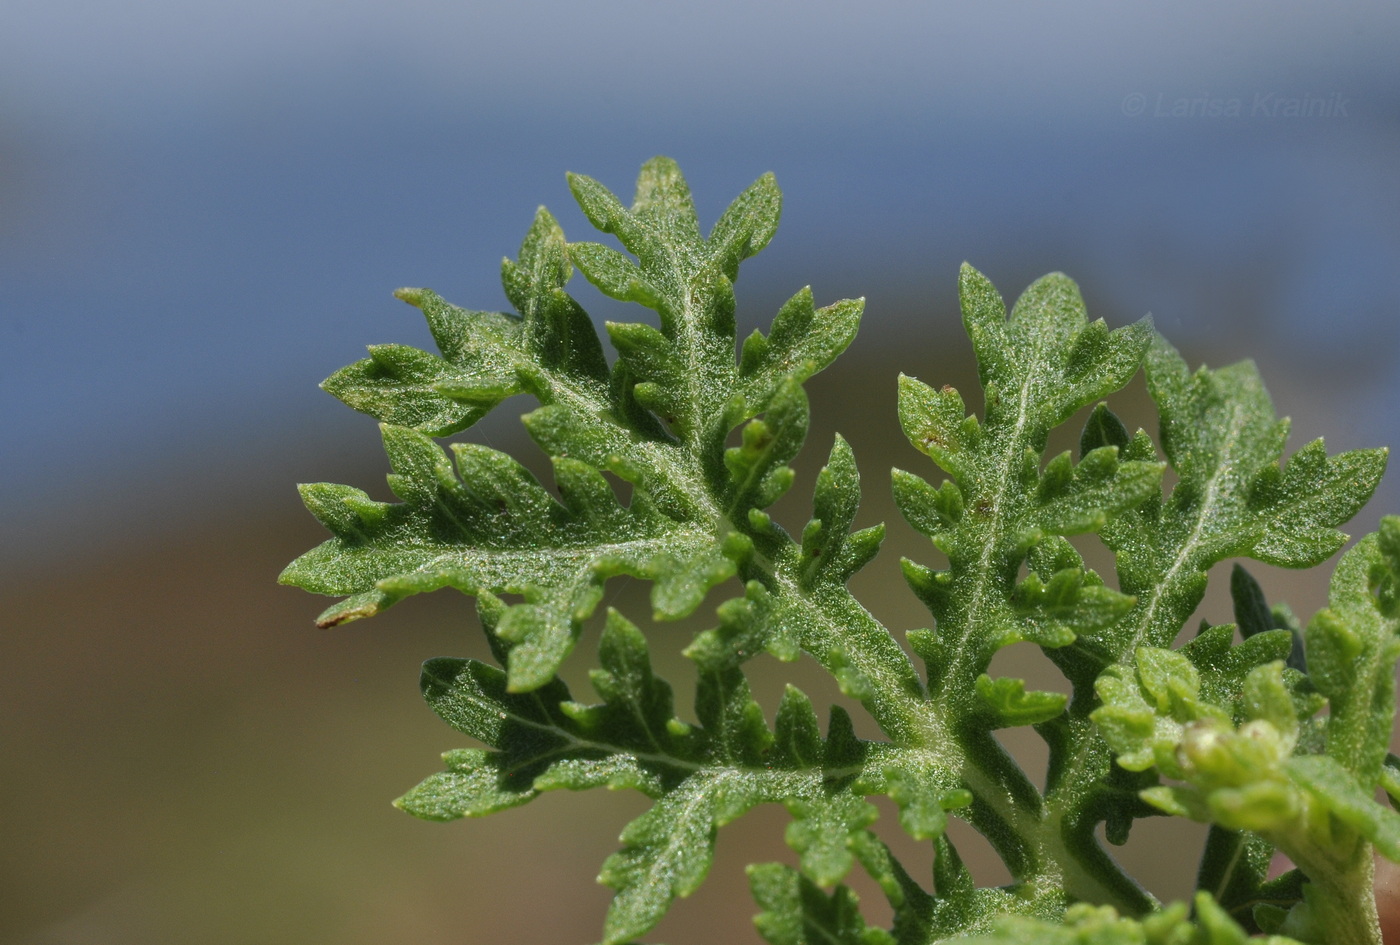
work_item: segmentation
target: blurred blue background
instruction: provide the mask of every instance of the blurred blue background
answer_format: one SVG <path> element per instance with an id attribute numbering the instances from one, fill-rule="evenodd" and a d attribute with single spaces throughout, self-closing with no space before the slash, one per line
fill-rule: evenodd
<path id="1" fill-rule="evenodd" d="M 445 633 L 380 645 L 386 627 L 357 628 L 352 644 L 304 629 L 322 603 L 269 585 L 290 555 L 320 539 L 291 484 L 317 478 L 365 484 L 382 471 L 372 427 L 314 387 L 371 342 L 429 343 L 415 313 L 388 294 L 415 284 L 474 309 L 506 306 L 497 279 L 499 257 L 514 253 L 537 204 L 547 204 L 573 239 L 591 238 L 564 185 L 565 170 L 589 173 L 629 198 L 633 174 L 652 154 L 676 157 L 694 188 L 704 224 L 762 171 L 774 171 L 786 197 L 783 228 L 740 281 L 741 319 L 760 324 L 797 287 L 811 282 L 820 302 L 861 294 L 870 300 L 851 369 L 825 396 L 848 403 L 866 395 L 860 364 L 880 367 L 869 410 L 891 415 L 894 369 L 935 377 L 940 365 L 964 361 L 955 315 L 956 266 L 965 258 L 1011 296 L 1050 270 L 1068 271 L 1083 287 L 1092 314 L 1116 326 L 1149 314 L 1193 361 L 1255 357 L 1284 412 L 1297 420 L 1294 446 L 1325 432 L 1333 449 L 1400 442 L 1400 8 L 1393 3 L 493 3 L 204 0 L 10 0 L 0 8 L 0 404 L 4 406 L 5 794 L 38 806 L 9 811 L 1 856 L 12 911 L 0 939 L 28 942 L 376 942 L 398 935 L 379 929 L 342 871 L 352 855 L 327 843 L 359 830 L 373 852 L 419 825 L 363 827 L 342 785 L 362 779 L 358 768 L 309 789 L 317 763 L 267 746 L 358 752 L 378 766 L 384 742 L 327 729 L 288 732 L 289 707 L 334 719 L 367 711 L 356 659 L 388 704 L 413 703 L 413 667 Z M 377 906 L 384 930 L 415 917 L 420 942 L 490 940 L 450 919 L 483 898 L 449 875 L 401 880 L 406 904 Z M 289 823 L 260 843 L 191 831 L 257 795 Z M 371 796 L 377 815 L 401 819 L 380 802 L 430 771 L 433 754 L 415 741 Z M 467 842 L 464 829 L 406 833 L 401 857 Z M 324 809 L 310 794 L 336 795 L 346 822 L 296 833 Z M 625 818 L 609 821 L 573 882 L 588 878 Z M 425 745 L 452 747 L 415 703 Z M 578 295 L 596 315 L 617 311 L 577 280 Z M 243 730 L 244 759 L 215 763 Z M 1393 475 L 1375 509 L 1400 508 Z M 554 930 L 519 940 L 573 941 L 574 932 Z M 404 621 L 425 620 L 439 604 L 421 604 Z M 226 863 L 197 882 L 209 853 Z M 509 422 L 483 435 L 509 440 Z"/>

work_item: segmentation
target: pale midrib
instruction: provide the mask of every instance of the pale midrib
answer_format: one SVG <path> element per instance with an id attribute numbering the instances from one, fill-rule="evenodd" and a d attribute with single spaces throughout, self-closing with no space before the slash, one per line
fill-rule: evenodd
<path id="1" fill-rule="evenodd" d="M 477 557 L 494 561 L 510 561 L 514 560 L 537 561 L 543 556 L 555 562 L 562 558 L 565 562 L 584 564 L 608 553 L 659 550 L 666 550 L 682 537 L 698 540 L 708 540 L 710 535 L 698 532 L 685 532 L 677 530 L 662 535 L 622 542 L 583 544 L 574 546 L 522 549 L 471 548 Z M 466 555 L 463 549 L 456 548 L 438 555 L 404 573 L 415 573 L 446 569 L 447 564 L 456 561 L 461 566 Z"/>
<path id="2" fill-rule="evenodd" d="M 1033 845 L 1038 825 L 1037 812 L 1027 810 L 1012 799 L 1010 788 L 966 751 L 948 725 L 945 705 L 917 698 L 906 691 L 904 680 L 876 656 L 858 650 L 855 635 L 842 635 L 840 622 L 829 617 L 819 603 L 808 598 L 797 582 L 774 569 L 775 578 L 791 597 L 803 601 L 808 610 L 821 618 L 824 642 L 837 642 L 837 649 L 849 658 L 879 693 L 866 705 L 887 732 L 899 730 L 881 720 L 894 709 L 905 724 L 901 728 L 918 732 L 921 749 L 934 752 L 940 764 L 957 773 L 970 790 L 1026 843 Z M 997 488 L 991 514 L 993 537 L 985 546 L 979 565 L 980 575 L 987 574 L 1000 534 L 999 528 L 1002 501 L 1028 417 L 1027 407 L 1033 378 L 1028 377 L 1021 389 L 1016 422 L 1007 452 L 1002 457 L 997 477 L 1002 488 Z M 989 591 L 987 580 L 978 581 L 972 613 L 980 612 Z M 1054 860 L 1041 864 L 1042 870 L 1057 865 Z M 966 653 L 964 648 L 955 658 L 960 662 Z M 821 655 L 814 653 L 820 663 L 826 664 Z"/>
<path id="3" fill-rule="evenodd" d="M 1242 431 L 1240 407 L 1236 406 L 1232 412 L 1229 427 L 1230 433 L 1221 449 L 1221 459 L 1207 485 L 1205 495 L 1190 533 L 1178 552 L 1172 564 L 1156 587 L 1143 611 L 1143 617 L 1134 633 L 1130 644 L 1120 658 L 1134 652 L 1151 628 L 1157 607 L 1165 598 L 1175 579 L 1200 546 L 1200 537 L 1207 519 L 1211 517 L 1230 466 L 1231 456 Z M 1081 794 L 1082 781 L 1076 774 L 1087 776 L 1092 773 L 1080 762 L 1089 752 L 1093 735 L 1078 740 L 1064 769 L 1069 780 L 1054 791 L 1047 799 L 1044 838 L 1059 843 L 1060 825 L 1068 811 L 1070 803 Z"/>
<path id="4" fill-rule="evenodd" d="M 701 347 L 694 326 L 694 307 L 691 302 L 692 290 L 691 279 L 684 276 L 684 270 L 680 256 L 670 242 L 666 240 L 667 255 L 676 284 L 680 287 L 680 320 L 683 350 L 686 367 L 686 378 L 688 398 L 692 411 L 689 424 L 692 448 L 698 448 L 702 424 L 698 411 L 701 404 L 701 384 L 700 379 L 703 375 L 703 359 L 699 351 Z"/>
<path id="5" fill-rule="evenodd" d="M 680 460 L 674 447 L 649 441 L 630 441 L 629 445 L 640 448 L 647 456 L 653 466 L 671 485 L 680 487 L 695 507 L 698 516 L 713 521 L 724 519 L 724 513 L 713 500 L 701 476 L 694 473 Z M 594 416 L 611 411 L 612 404 L 592 398 L 586 391 L 578 388 L 570 379 L 551 374 L 551 386 L 556 394 L 555 402 L 566 401 L 560 405 L 586 416 Z M 626 437 L 625 429 L 618 425 L 619 431 Z"/>
<path id="6" fill-rule="evenodd" d="M 1215 472 L 1208 481 L 1205 496 L 1199 507 L 1191 532 L 1179 550 L 1172 564 L 1162 577 L 1143 612 L 1143 617 L 1134 633 L 1128 652 L 1135 651 L 1152 627 L 1157 608 L 1178 575 L 1202 544 L 1199 540 L 1207 520 L 1213 517 L 1222 484 L 1228 477 L 1233 454 L 1242 432 L 1241 408 L 1236 404 L 1231 411 L 1228 436 L 1223 444 Z"/>
<path id="7" fill-rule="evenodd" d="M 961 768 L 964 779 L 979 797 L 996 811 L 1035 852 L 1040 875 L 1024 878 L 1032 883 L 1059 882 L 1058 871 L 1078 871 L 1074 859 L 1059 841 L 1058 830 L 1048 844 L 1039 811 L 1029 811 L 1011 799 L 1006 785 L 967 759 Z M 1002 537 L 1002 513 L 1005 498 L 1011 493 L 1011 474 L 1022 448 L 1022 438 L 1028 422 L 1030 393 L 1043 362 L 1037 356 L 1020 388 L 1016 421 L 996 470 L 989 522 L 991 533 L 978 560 L 975 589 L 967 616 L 969 630 L 983 610 L 991 590 L 991 567 Z M 966 675 L 960 671 L 967 658 L 969 633 L 952 661 L 958 672 L 950 665 L 950 679 Z"/>
<path id="8" fill-rule="evenodd" d="M 967 752 L 948 724 L 941 704 L 918 698 L 907 692 L 904 680 L 880 659 L 857 648 L 859 641 L 854 635 L 840 635 L 841 624 L 829 617 L 819 603 L 806 596 L 794 580 L 775 571 L 779 586 L 805 605 L 807 610 L 821 621 L 808 623 L 809 631 L 820 626 L 822 647 L 813 646 L 808 650 L 829 671 L 833 669 L 817 650 L 831 649 L 832 642 L 875 687 L 877 695 L 863 703 L 888 734 L 902 730 L 917 732 L 915 746 L 890 744 L 900 751 L 916 751 L 933 759 L 938 766 L 956 774 L 978 798 L 992 810 L 995 816 L 1029 843 L 1036 830 L 1035 812 L 1027 810 L 1013 800 L 1007 786 L 977 763 L 977 759 Z M 904 724 L 893 725 L 892 713 Z"/>
<path id="9" fill-rule="evenodd" d="M 610 743 L 577 737 L 555 724 L 527 718 L 514 713 L 507 713 L 506 718 L 518 725 L 554 735 L 565 739 L 566 743 L 558 748 L 525 760 L 522 764 L 530 764 L 576 751 L 597 751 L 611 756 L 624 755 L 642 762 L 685 770 L 691 773 L 712 772 L 715 776 L 736 775 L 785 778 L 808 776 L 817 784 L 825 779 L 842 778 L 862 774 L 867 768 L 863 765 L 850 765 L 837 767 L 793 768 L 788 769 L 699 762 L 680 758 L 660 751 L 644 752 Z M 492 714 L 499 714 L 499 709 L 495 703 L 480 702 Z"/>
<path id="10" fill-rule="evenodd" d="M 993 558 L 1002 538 L 1001 512 L 1004 498 L 1010 493 L 1010 479 L 1016 456 L 1019 454 L 1022 434 L 1028 419 L 1027 405 L 1034 375 L 1028 373 L 1026 380 L 1022 384 L 1018 403 L 1017 420 L 1012 432 L 1007 449 L 1002 455 L 996 474 L 991 510 L 989 517 L 991 532 L 989 539 L 984 545 L 978 563 L 973 597 L 968 616 L 970 626 L 982 611 L 991 586 L 990 573 Z M 953 660 L 959 669 L 967 657 L 966 637 Z M 1040 363 L 1038 359 L 1032 367 L 1039 367 Z"/>
<path id="11" fill-rule="evenodd" d="M 813 619 L 807 625 L 809 630 L 820 627 L 820 640 L 830 649 L 834 649 L 851 658 L 858 671 L 876 687 L 878 697 L 900 706 L 902 721 L 915 723 L 915 728 L 930 728 L 924 724 L 927 713 L 920 710 L 927 704 L 906 692 L 906 680 L 896 673 L 881 659 L 858 648 L 859 638 L 854 635 L 842 635 L 843 622 L 829 615 L 822 603 L 805 592 L 798 580 L 773 565 L 770 572 L 775 585 L 790 600 L 796 600 Z M 936 745 L 949 739 L 950 733 L 940 723 L 929 732 L 931 745 Z M 883 713 L 876 707 L 868 706 L 878 722 Z M 826 667 L 821 655 L 814 652 L 813 656 Z M 859 606 L 849 592 L 845 592 L 847 599 Z M 879 625 L 873 617 L 869 617 L 872 624 Z"/>

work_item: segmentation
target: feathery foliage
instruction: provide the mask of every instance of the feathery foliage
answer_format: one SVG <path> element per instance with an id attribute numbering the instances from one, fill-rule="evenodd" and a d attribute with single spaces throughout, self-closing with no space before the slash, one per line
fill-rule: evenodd
<path id="1" fill-rule="evenodd" d="M 1075 284 L 1058 273 L 1036 281 L 1009 311 L 987 278 L 964 266 L 959 293 L 987 407 L 972 417 L 957 390 L 899 378 L 899 417 L 908 439 L 937 469 L 892 474 L 898 509 L 940 554 L 937 565 L 904 560 L 903 574 L 934 620 L 902 645 L 852 597 L 846 582 L 879 552 L 883 526 L 852 531 L 862 487 L 851 447 L 838 436 L 815 483 L 811 519 L 792 536 L 767 511 L 791 486 L 810 420 L 803 384 L 853 342 L 863 305 L 850 299 L 819 308 L 806 288 L 781 307 L 769 330 L 736 343 L 734 283 L 741 263 L 768 245 L 782 202 L 772 175 L 756 180 L 703 236 L 685 180 L 671 160 L 644 164 L 630 208 L 594 179 L 571 174 L 568 184 L 590 222 L 621 245 L 568 241 L 543 208 L 502 278 L 514 314 L 462 310 L 423 288 L 395 293 L 426 316 L 438 353 L 385 344 L 325 381 L 327 391 L 381 422 L 395 504 L 343 485 L 303 485 L 304 502 L 333 536 L 286 568 L 282 582 L 342 598 L 320 617 L 322 627 L 373 615 L 406 596 L 450 586 L 473 596 L 498 666 L 467 659 L 429 659 L 420 685 L 435 713 L 478 745 L 448 751 L 445 766 L 396 802 L 404 811 L 433 821 L 487 815 L 555 789 L 630 788 L 652 799 L 650 809 L 626 827 L 599 880 L 617 891 L 601 934 L 606 945 L 635 941 L 706 878 L 718 829 L 760 804 L 783 804 L 795 863 L 750 866 L 758 932 L 771 944 L 918 945 L 931 942 L 1228 945 L 1265 932 L 1273 943 L 1379 943 L 1372 887 L 1372 851 L 1400 860 L 1400 815 L 1375 800 L 1378 788 L 1400 797 L 1400 768 L 1388 756 L 1400 645 L 1400 517 L 1341 557 L 1327 607 L 1304 628 L 1237 564 L 1231 583 L 1237 624 L 1207 627 L 1174 649 L 1216 563 L 1240 557 L 1294 569 L 1319 565 L 1345 545 L 1344 524 L 1372 494 L 1386 465 L 1384 449 L 1328 455 L 1319 440 L 1284 459 L 1286 433 L 1252 364 L 1194 371 L 1145 321 L 1112 330 L 1087 317 Z M 684 650 L 698 670 L 692 723 L 678 717 L 672 687 L 653 673 L 646 634 L 627 616 L 608 609 L 591 681 L 598 702 L 577 701 L 557 674 L 615 576 L 649 581 L 654 621 L 677 620 L 709 602 L 718 618 Z M 1161 905 L 1118 866 L 1096 836 L 1122 844 L 1136 818 L 1167 815 L 1211 824 L 1193 904 Z M 764 652 L 786 662 L 807 653 L 870 715 L 885 737 L 862 741 L 839 706 L 823 727 L 809 697 L 790 685 L 770 717 L 751 695 L 744 664 Z M 507 455 L 478 444 L 434 441 L 470 427 L 508 397 L 524 393 L 538 402 L 522 422 L 553 463 L 553 491 Z M 606 295 L 654 311 L 655 320 L 605 326 L 617 359 L 610 367 L 592 321 L 565 289 L 575 269 Z M 997 650 L 1024 640 L 1041 646 L 1066 677 L 1069 693 L 1028 691 L 1023 680 L 988 675 Z M 1014 878 L 1006 888 L 978 888 L 945 831 L 950 817 L 963 818 L 988 839 Z M 910 874 L 873 830 L 876 795 L 893 799 L 900 828 L 935 851 L 931 883 Z M 1102 402 L 1142 370 L 1161 419 L 1159 437 L 1130 432 Z M 1031 725 L 1051 749 L 1045 790 L 1038 789 L 991 733 Z M 894 911 L 891 928 L 870 926 L 845 878 L 857 867 L 870 875 Z M 1095 535 L 1115 556 L 1114 586 L 1086 567 L 1070 536 Z M 1045 455 L 1051 432 L 1091 405 L 1077 454 Z M 1266 869 L 1276 850 L 1298 868 L 1271 880 Z M 609 478 L 630 484 L 630 502 L 620 502 Z"/>

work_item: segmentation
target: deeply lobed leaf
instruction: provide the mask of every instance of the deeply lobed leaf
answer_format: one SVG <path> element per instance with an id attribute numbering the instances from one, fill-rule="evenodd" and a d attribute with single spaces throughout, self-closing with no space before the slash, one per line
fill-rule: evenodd
<path id="1" fill-rule="evenodd" d="M 818 307 L 809 288 L 792 295 L 769 328 L 736 344 L 734 283 L 741 263 L 774 238 L 782 201 L 771 174 L 745 189 L 704 236 L 686 183 L 674 162 L 658 157 L 644 165 L 630 207 L 594 179 L 571 174 L 568 185 L 592 224 L 621 244 L 570 243 L 543 209 L 501 279 L 515 313 L 468 312 L 421 288 L 395 293 L 425 314 L 439 353 L 385 344 L 325 381 L 327 391 L 381 421 L 396 503 L 379 502 L 348 485 L 304 485 L 304 501 L 333 537 L 288 566 L 282 581 L 345 598 L 321 616 L 326 626 L 377 613 L 407 595 L 450 586 L 475 596 L 496 665 L 444 657 L 424 664 L 422 693 L 442 719 L 484 747 L 460 748 L 397 805 L 428 820 L 483 816 L 557 789 L 633 788 L 651 799 L 599 876 L 616 892 L 603 932 L 609 945 L 635 940 L 706 878 L 718 829 L 760 804 L 783 804 L 796 865 L 751 866 L 759 932 L 772 944 L 923 945 L 940 941 L 1171 945 L 1232 945 L 1261 930 L 1278 943 L 1375 942 L 1369 851 L 1400 857 L 1400 816 L 1373 800 L 1378 786 L 1400 797 L 1400 769 L 1386 761 L 1400 643 L 1400 518 L 1342 558 L 1328 607 L 1306 629 L 1238 566 L 1231 581 L 1237 627 L 1205 625 L 1191 643 L 1172 649 L 1216 562 L 1236 556 L 1294 568 L 1315 565 L 1342 547 L 1341 525 L 1372 493 L 1386 464 L 1384 450 L 1327 455 L 1320 440 L 1283 459 L 1286 432 L 1251 364 L 1195 372 L 1144 322 L 1114 330 L 1088 318 L 1075 284 L 1058 273 L 1036 281 L 1009 311 L 987 278 L 965 266 L 959 280 L 963 319 L 977 358 L 986 411 L 972 417 L 958 391 L 900 378 L 899 418 L 909 441 L 946 475 L 940 483 L 896 469 L 892 485 L 899 510 L 946 560 L 933 566 L 903 561 L 904 575 L 935 621 L 907 637 L 928 671 L 922 678 L 895 639 L 851 595 L 846 582 L 878 553 L 884 526 L 854 530 L 862 490 L 853 452 L 839 435 L 814 485 L 811 520 L 790 536 L 769 510 L 797 481 L 792 467 L 811 425 L 804 383 L 850 344 L 864 308 L 859 300 Z M 643 629 L 609 609 L 589 679 L 599 702 L 576 701 L 558 675 L 613 576 L 650 581 L 654 619 L 689 615 L 732 576 L 740 581 L 683 652 L 695 665 L 694 715 L 682 720 L 671 685 L 654 674 Z M 1161 907 L 1110 859 L 1095 834 L 1123 843 L 1134 820 L 1158 812 L 1213 824 L 1193 905 Z M 858 739 L 850 714 L 833 706 L 824 737 L 810 698 L 788 685 L 770 724 L 745 675 L 750 660 L 764 652 L 785 661 L 811 655 L 872 718 L 885 740 Z M 546 485 L 506 454 L 467 442 L 438 445 L 517 393 L 539 402 L 522 420 L 553 465 Z M 1079 455 L 1045 453 L 1053 429 L 1126 384 L 1142 365 L 1160 414 L 1162 451 L 1098 403 L 1081 432 Z M 610 368 L 591 320 L 565 289 L 575 267 L 604 294 L 648 308 L 655 317 L 605 326 L 618 358 Z M 1070 691 L 1038 691 L 988 672 L 996 652 L 1019 641 L 1040 645 L 1065 675 Z M 1006 888 L 978 888 L 946 832 L 950 817 L 964 818 L 985 835 L 1013 877 Z M 899 828 L 935 851 L 930 889 L 908 871 L 876 832 L 879 796 L 892 800 Z M 1033 725 L 1051 747 L 1044 791 L 996 743 L 995 728 Z M 858 865 L 889 902 L 890 928 L 869 924 L 846 880 Z M 1117 588 L 1086 567 L 1070 536 L 1098 535 L 1115 554 Z M 1304 870 L 1266 879 L 1275 848 Z M 609 478 L 629 484 L 624 505 Z"/>

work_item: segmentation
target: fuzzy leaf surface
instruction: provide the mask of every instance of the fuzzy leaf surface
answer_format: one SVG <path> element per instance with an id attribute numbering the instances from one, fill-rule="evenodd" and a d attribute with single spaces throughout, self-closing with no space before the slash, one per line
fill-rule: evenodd
<path id="1" fill-rule="evenodd" d="M 629 789 L 651 804 L 624 829 L 599 878 L 616 892 L 602 931 L 606 945 L 636 942 L 706 879 L 719 830 L 760 804 L 785 807 L 790 863 L 750 867 L 759 934 L 775 945 L 1047 942 L 1068 945 L 1234 945 L 1261 931 L 1275 944 L 1376 945 L 1370 851 L 1400 857 L 1400 814 L 1374 800 L 1379 789 L 1400 797 L 1400 765 L 1387 755 L 1400 647 L 1400 519 L 1387 519 L 1339 563 L 1328 608 L 1303 625 L 1238 566 L 1230 580 L 1236 625 L 1203 626 L 1188 644 L 1172 649 L 1216 562 L 1239 556 L 1282 567 L 1312 567 L 1343 547 L 1342 525 L 1373 491 L 1386 463 L 1381 449 L 1327 455 L 1320 440 L 1284 459 L 1285 432 L 1251 364 L 1193 372 L 1145 321 L 1115 330 L 1089 319 L 1074 282 L 1056 273 L 1032 284 L 1009 311 L 991 282 L 968 266 L 960 276 L 962 319 L 977 359 L 984 411 L 973 416 L 956 389 L 900 378 L 898 420 L 936 475 L 893 472 L 894 499 L 904 518 L 931 542 L 935 558 L 901 567 L 934 624 L 907 632 L 922 675 L 893 635 L 853 597 L 847 583 L 879 553 L 885 526 L 860 522 L 861 477 L 851 445 L 838 434 L 812 486 L 810 518 L 790 533 L 775 517 L 795 487 L 812 418 L 805 383 L 850 345 L 864 306 L 856 299 L 819 307 L 809 287 L 784 302 L 767 331 L 735 337 L 739 266 L 774 238 L 783 202 L 771 174 L 757 179 L 705 234 L 679 167 L 659 157 L 643 165 L 630 205 L 589 176 L 569 175 L 569 188 L 590 222 L 612 241 L 569 243 L 544 209 L 500 274 L 513 313 L 462 310 L 423 288 L 395 293 L 425 315 L 437 352 L 384 344 L 325 381 L 327 391 L 381 422 L 395 502 L 327 482 L 303 486 L 303 499 L 332 537 L 288 566 L 282 581 L 343 598 L 320 618 L 325 627 L 377 613 L 407 596 L 448 586 L 474 596 L 494 662 L 440 657 L 423 665 L 422 692 L 433 711 L 474 744 L 446 752 L 443 766 L 396 803 L 425 820 L 472 818 L 528 803 L 545 790 Z M 1213 825 L 1193 904 L 1161 907 L 1099 845 L 1124 842 L 1135 819 L 1157 813 Z M 551 465 L 541 480 L 506 453 L 467 441 L 440 445 L 516 394 L 534 399 L 522 422 Z M 767 707 L 749 684 L 750 660 L 813 658 L 848 702 L 825 709 L 791 684 Z M 592 621 L 613 576 L 648 582 L 654 622 L 713 608 L 714 620 L 687 641 L 674 641 L 612 610 Z M 1102 402 L 1143 368 L 1160 417 L 1161 454 L 1146 431 L 1131 432 Z M 981 831 L 1012 877 L 1005 887 L 979 889 L 949 837 L 955 817 Z M 591 319 L 565 289 L 575 268 L 604 295 L 641 307 L 641 317 L 605 324 L 612 365 Z M 1042 691 L 993 670 L 998 651 L 1019 643 L 1040 646 L 1065 678 Z M 998 743 L 995 730 L 1032 725 L 1051 749 L 1043 790 Z M 933 849 L 931 887 L 903 866 L 877 822 L 884 804 L 901 832 Z M 693 664 L 694 693 L 686 708 L 652 666 L 651 648 L 669 641 Z M 597 702 L 575 697 L 560 676 L 580 637 L 602 630 L 586 676 Z M 892 921 L 882 929 L 860 914 L 858 869 L 887 901 Z M 1116 587 L 1085 566 L 1079 550 L 1095 535 L 1115 554 Z M 1078 455 L 1048 451 L 1053 433 L 1084 410 Z M 1268 881 L 1267 864 L 1279 849 L 1301 869 Z M 878 738 L 857 738 L 857 706 Z"/>

